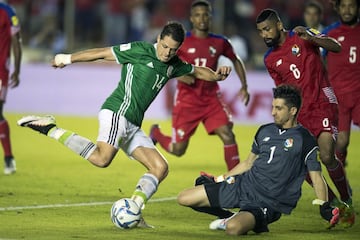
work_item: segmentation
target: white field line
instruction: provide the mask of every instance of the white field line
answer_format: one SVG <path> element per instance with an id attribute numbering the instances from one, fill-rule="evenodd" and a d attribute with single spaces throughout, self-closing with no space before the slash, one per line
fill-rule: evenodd
<path id="1" fill-rule="evenodd" d="M 98 202 L 80 203 L 60 204 L 39 205 L 32 206 L 28 206 L 8 207 L 0 207 L 0 212 L 9 211 L 27 210 L 32 209 L 37 209 L 56 208 L 75 207 L 92 206 L 105 205 L 109 205 L 114 203 L 112 202 L 106 201 L 108 202 Z M 159 202 L 172 201 L 176 199 L 176 197 L 166 197 L 164 198 L 150 199 L 149 202 Z"/>

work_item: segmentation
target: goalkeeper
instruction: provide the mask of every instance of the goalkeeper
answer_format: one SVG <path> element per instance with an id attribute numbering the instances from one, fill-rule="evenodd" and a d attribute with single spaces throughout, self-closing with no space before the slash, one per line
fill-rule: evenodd
<path id="1" fill-rule="evenodd" d="M 341 214 L 339 209 L 331 207 L 328 201 L 328 191 L 321 170 L 321 166 L 317 159 L 317 149 L 316 140 L 305 128 L 298 124 L 296 118 L 301 106 L 301 94 L 297 88 L 287 85 L 282 85 L 273 89 L 272 115 L 274 119 L 274 123 L 267 124 L 260 127 L 255 136 L 251 152 L 246 160 L 240 163 L 226 174 L 216 178 L 203 173 L 196 181 L 196 186 L 181 192 L 178 197 L 178 204 L 190 207 L 197 211 L 208 213 L 220 217 L 210 224 L 210 229 L 223 229 L 230 235 L 241 235 L 253 231 L 257 233 L 268 232 L 268 224 L 276 221 L 284 214 L 289 214 L 295 208 L 300 197 L 302 184 L 308 171 L 313 182 L 316 198 L 312 203 L 320 206 L 320 214 L 333 228 L 338 222 Z M 240 212 L 234 213 L 223 209 L 240 208 Z"/>

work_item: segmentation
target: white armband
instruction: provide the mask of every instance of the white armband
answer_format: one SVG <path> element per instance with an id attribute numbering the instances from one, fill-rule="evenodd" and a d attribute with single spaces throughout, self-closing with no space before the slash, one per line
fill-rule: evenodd
<path id="1" fill-rule="evenodd" d="M 71 54 L 57 54 L 55 57 L 54 61 L 56 66 L 59 66 L 63 64 L 64 65 L 68 65 L 72 63 L 71 60 Z"/>

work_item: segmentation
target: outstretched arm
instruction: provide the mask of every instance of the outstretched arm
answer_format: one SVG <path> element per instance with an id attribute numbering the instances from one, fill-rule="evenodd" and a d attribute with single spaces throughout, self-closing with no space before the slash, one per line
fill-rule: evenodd
<path id="1" fill-rule="evenodd" d="M 226 77 L 230 74 L 231 70 L 231 67 L 227 66 L 223 66 L 218 68 L 216 72 L 207 67 L 194 66 L 194 72 L 191 74 L 195 76 L 195 78 L 202 79 L 208 81 L 220 81 L 226 79 Z"/>
<path id="2" fill-rule="evenodd" d="M 328 202 L 328 191 L 327 186 L 323 177 L 322 173 L 319 171 L 309 171 L 309 174 L 312 181 L 316 197 L 321 200 L 326 202 L 327 200 Z"/>
<path id="3" fill-rule="evenodd" d="M 305 40 L 310 41 L 317 46 L 325 49 L 332 52 L 340 52 L 341 50 L 341 45 L 338 41 L 333 38 L 329 37 L 325 35 L 313 35 L 309 33 L 305 27 L 302 26 L 298 26 L 294 28 L 294 32 L 298 34 L 301 38 Z"/>
<path id="4" fill-rule="evenodd" d="M 235 70 L 241 82 L 242 86 L 238 94 L 241 98 L 245 105 L 245 107 L 248 103 L 250 98 L 250 95 L 247 89 L 248 86 L 247 85 L 246 73 L 245 66 L 241 59 L 240 58 L 236 58 L 233 62 Z"/>
<path id="5" fill-rule="evenodd" d="M 73 53 L 74 54 L 57 54 L 53 60 L 52 61 L 52 66 L 54 67 L 58 67 L 62 68 L 72 63 L 81 62 L 89 62 L 98 60 L 115 61 L 115 57 L 112 52 L 111 47 L 107 47 L 103 48 L 97 48 L 85 50 Z"/>
<path id="6" fill-rule="evenodd" d="M 316 198 L 313 202 L 314 205 L 319 205 L 320 207 L 320 215 L 321 215 L 323 219 L 327 220 L 330 224 L 329 228 L 330 228 L 336 225 L 339 221 L 340 216 L 340 212 L 338 208 L 336 207 L 332 207 L 330 203 L 329 201 L 328 203 L 328 189 L 321 171 L 309 171 L 310 178 L 311 178 L 317 199 Z"/>

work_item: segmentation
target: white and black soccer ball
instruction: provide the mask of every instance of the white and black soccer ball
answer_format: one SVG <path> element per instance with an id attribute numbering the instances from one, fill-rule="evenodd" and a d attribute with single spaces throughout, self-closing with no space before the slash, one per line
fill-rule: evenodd
<path id="1" fill-rule="evenodd" d="M 115 202 L 112 206 L 110 214 L 112 222 L 113 222 L 116 227 L 123 229 L 127 229 L 132 228 L 137 226 L 140 221 L 141 217 L 141 209 L 132 199 L 128 198 L 124 198 Z"/>

